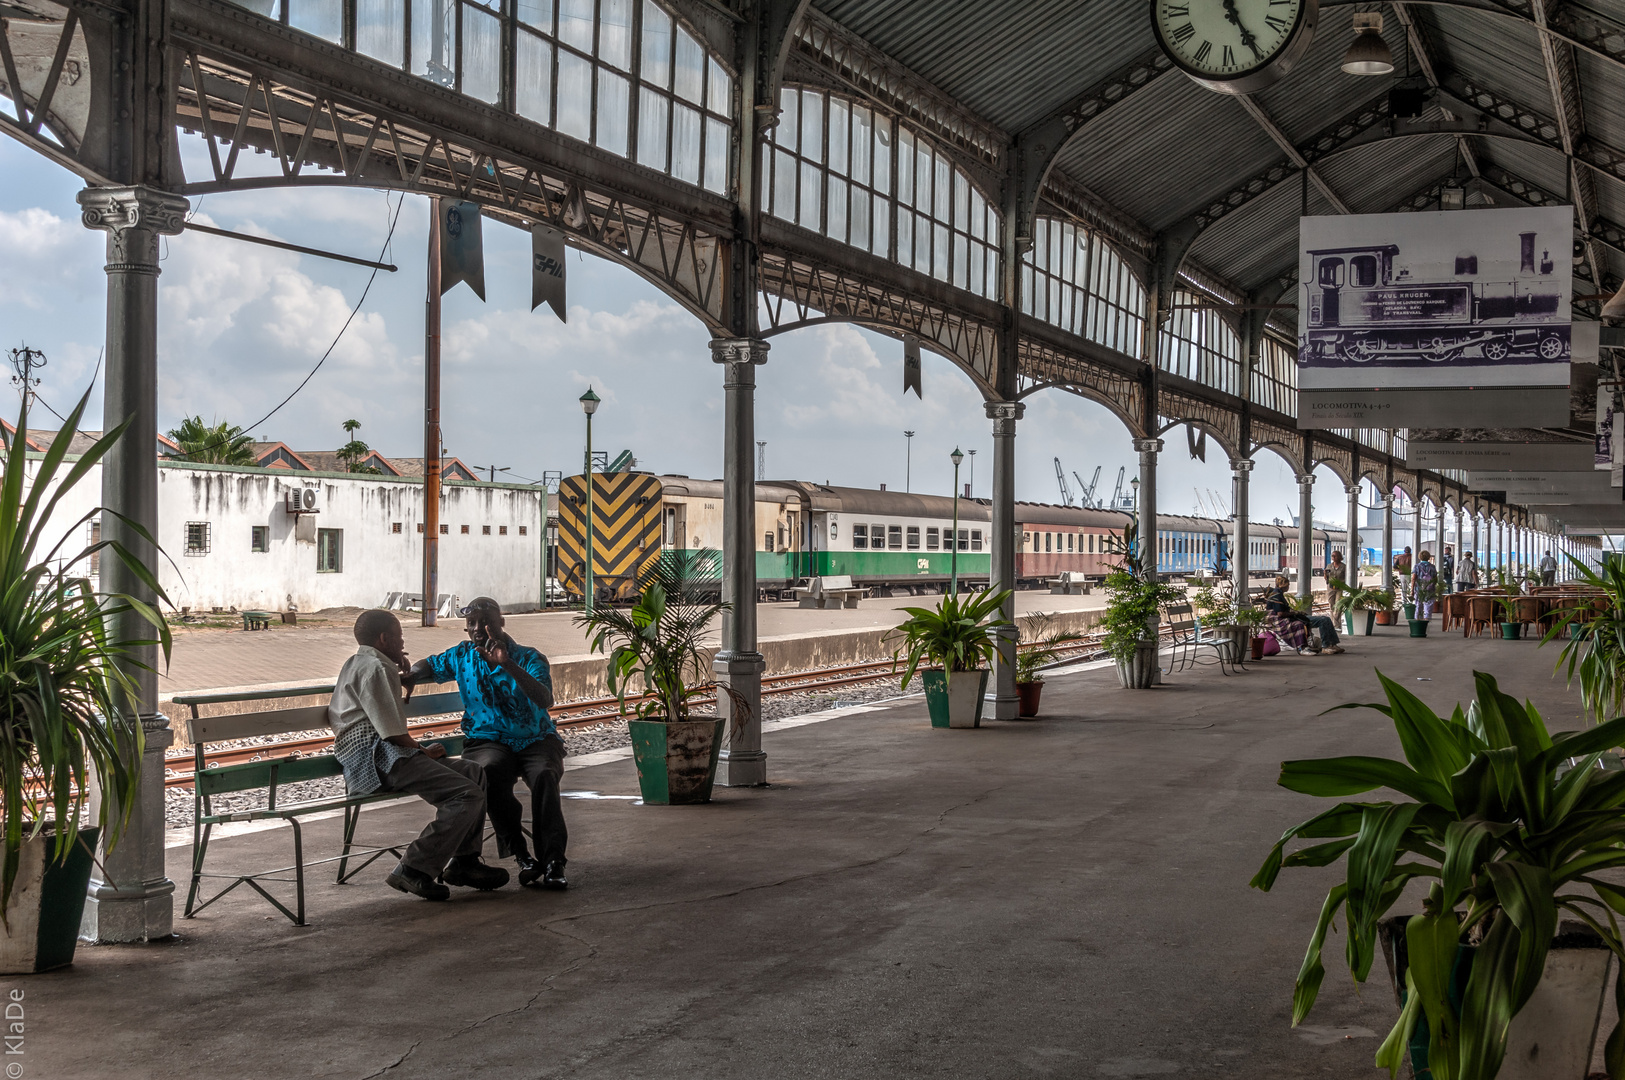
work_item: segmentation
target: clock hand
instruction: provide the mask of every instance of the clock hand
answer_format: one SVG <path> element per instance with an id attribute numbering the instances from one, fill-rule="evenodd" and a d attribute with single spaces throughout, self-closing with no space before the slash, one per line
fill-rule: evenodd
<path id="1" fill-rule="evenodd" d="M 1235 0 L 1223 0 L 1226 19 L 1238 29 L 1243 44 L 1251 50 L 1256 59 L 1262 59 L 1256 41 L 1256 37 L 1241 23 Z"/>

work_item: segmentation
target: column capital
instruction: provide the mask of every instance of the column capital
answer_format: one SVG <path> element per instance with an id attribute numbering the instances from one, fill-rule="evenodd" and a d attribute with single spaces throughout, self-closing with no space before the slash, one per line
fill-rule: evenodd
<path id="1" fill-rule="evenodd" d="M 155 189 L 140 186 L 116 188 L 95 187 L 83 189 L 76 198 L 82 209 L 82 222 L 85 227 L 107 232 L 109 269 L 137 269 L 157 272 L 159 235 L 178 235 L 184 229 L 184 217 L 191 204 L 185 198 Z"/>
<path id="2" fill-rule="evenodd" d="M 1234 472 L 1244 474 L 1252 471 L 1256 464 L 1252 459 L 1243 457 L 1244 458 L 1231 458 L 1229 464 Z"/>
<path id="3" fill-rule="evenodd" d="M 1306 474 L 1297 477 L 1297 482 L 1300 487 L 1305 489 L 1313 486 L 1317 477 L 1313 474 Z"/>
<path id="4" fill-rule="evenodd" d="M 996 421 L 1009 421 L 1014 422 L 1022 419 L 1025 411 L 1025 404 L 1021 402 L 1001 401 L 989 401 L 984 403 L 985 414 L 988 419 Z"/>
<path id="5" fill-rule="evenodd" d="M 1357 484 L 1355 485 L 1345 485 L 1344 489 L 1345 493 L 1351 497 L 1356 497 L 1360 494 L 1361 490 L 1360 486 Z"/>
<path id="6" fill-rule="evenodd" d="M 734 365 L 743 364 L 761 365 L 765 364 L 770 346 L 768 342 L 755 338 L 715 338 L 710 341 L 713 363 Z"/>
<path id="7" fill-rule="evenodd" d="M 1133 442 L 1133 449 L 1142 454 L 1150 453 L 1155 454 L 1160 453 L 1164 447 L 1164 441 L 1159 438 L 1135 438 Z"/>

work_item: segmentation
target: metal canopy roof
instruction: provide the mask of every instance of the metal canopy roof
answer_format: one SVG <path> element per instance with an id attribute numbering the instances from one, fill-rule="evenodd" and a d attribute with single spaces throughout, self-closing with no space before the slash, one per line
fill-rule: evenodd
<path id="1" fill-rule="evenodd" d="M 1313 140 L 1365 102 L 1380 101 L 1406 68 L 1446 88 L 1430 100 L 1425 119 L 1461 118 L 1464 87 L 1486 91 L 1527 119 L 1511 121 L 1545 146 L 1482 135 L 1441 134 L 1366 144 L 1315 166 L 1316 177 L 1353 213 L 1399 209 L 1446 178 L 1488 176 L 1479 205 L 1517 205 L 1526 186 L 1562 202 L 1578 194 L 1579 235 L 1585 237 L 1625 218 L 1625 173 L 1581 163 L 1581 192 L 1567 177 L 1562 115 L 1576 156 L 1594 164 L 1625 152 L 1625 0 L 1449 0 L 1378 4 L 1323 0 L 1314 44 L 1288 77 L 1244 101 L 1199 87 L 1174 69 L 1164 70 L 1078 127 L 1056 156 L 1051 181 L 1075 183 L 1149 234 L 1170 229 L 1299 151 L 1312 160 Z M 883 0 L 814 0 L 814 6 L 1013 139 L 1134 62 L 1156 54 L 1147 4 L 1139 0 L 934 0 L 930 4 Z M 1295 165 L 1290 176 L 1210 227 L 1191 250 L 1193 260 L 1244 292 L 1292 271 L 1301 191 Z M 1351 76 L 1339 70 L 1356 10 L 1381 10 L 1397 73 L 1384 77 Z M 1625 250 L 1604 244 L 1596 254 L 1606 281 L 1577 289 L 1581 293 L 1615 288 L 1625 267 Z M 1317 182 L 1308 200 L 1310 213 L 1338 212 Z M 1289 142 L 1284 147 L 1265 129 L 1268 122 Z M 1543 20 L 1554 60 L 1542 48 Z"/>

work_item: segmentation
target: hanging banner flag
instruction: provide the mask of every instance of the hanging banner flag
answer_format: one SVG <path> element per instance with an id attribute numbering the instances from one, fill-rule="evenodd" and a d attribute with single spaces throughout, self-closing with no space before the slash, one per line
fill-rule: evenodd
<path id="1" fill-rule="evenodd" d="M 532 226 L 532 311 L 545 302 L 551 307 L 561 322 L 566 322 L 566 268 L 564 234 L 546 225 L 536 224 Z"/>
<path id="2" fill-rule="evenodd" d="M 1300 218 L 1299 315 L 1299 426 L 1305 428 L 1548 427 L 1570 423 L 1573 208 L 1557 207 L 1310 217 Z"/>
<path id="3" fill-rule="evenodd" d="M 1206 431 L 1197 429 L 1194 425 L 1187 425 L 1187 433 L 1188 447 L 1191 458 L 1205 462 L 1206 442 Z"/>
<path id="4" fill-rule="evenodd" d="M 912 389 L 923 401 L 922 382 L 922 365 L 919 339 L 912 335 L 904 335 L 904 394 Z"/>
<path id="5" fill-rule="evenodd" d="M 442 199 L 438 201 L 441 250 L 441 294 L 446 293 L 459 282 L 466 282 L 482 302 L 485 298 L 481 220 L 479 206 L 471 202 L 454 202 Z"/>

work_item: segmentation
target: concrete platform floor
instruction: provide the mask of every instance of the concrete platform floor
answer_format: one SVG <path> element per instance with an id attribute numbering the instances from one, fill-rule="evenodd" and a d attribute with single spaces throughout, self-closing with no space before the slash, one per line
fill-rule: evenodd
<path id="1" fill-rule="evenodd" d="M 207 688 L 332 679 L 356 648 L 350 627 L 286 627 L 276 622 L 268 632 L 177 627 L 169 670 L 160 679 L 160 692 L 167 694 Z M 797 636 L 811 632 L 897 625 L 907 617 L 901 609 L 908 606 L 934 606 L 941 597 L 867 598 L 855 609 L 801 609 L 794 601 L 758 605 L 759 637 Z M 510 616 L 507 627 L 516 640 L 539 649 L 555 661 L 588 655 L 587 641 L 568 610 Z M 440 651 L 464 639 L 462 619 L 442 619 L 435 628 L 422 627 L 410 616 L 403 619 L 407 651 L 414 659 Z M 1098 590 L 1089 596 L 1055 596 L 1039 591 L 1017 592 L 1017 612 L 1093 610 L 1104 606 L 1104 597 Z M 712 641 L 721 630 L 713 628 Z"/>
<path id="2" fill-rule="evenodd" d="M 1120 691 L 1110 669 L 1061 676 L 1047 686 L 1043 719 L 966 731 L 930 730 L 921 699 L 769 735 L 771 789 L 719 791 L 712 806 L 655 809 L 620 799 L 570 800 L 572 889 L 563 895 L 506 889 L 433 905 L 389 891 L 377 865 L 351 885 L 312 884 L 309 928 L 294 928 L 254 897 L 234 895 L 194 920 L 179 920 L 175 943 L 141 947 L 82 947 L 71 970 L 3 982 L 27 992 L 27 1075 L 57 1078 L 477 1078 L 798 1077 L 1376 1077 L 1370 1059 L 1397 1013 L 1380 966 L 1363 990 L 1350 982 L 1334 937 L 1319 1006 L 1303 1028 L 1289 1027 L 1291 988 L 1319 904 L 1337 869 L 1287 871 L 1269 896 L 1246 887 L 1270 843 L 1318 803 L 1274 786 L 1282 758 L 1399 752 L 1388 721 L 1373 711 L 1320 712 L 1342 701 L 1377 699 L 1376 665 L 1443 711 L 1470 694 L 1473 667 L 1495 671 L 1508 691 L 1535 699 L 1555 729 L 1576 726 L 1576 699 L 1550 678 L 1554 651 L 1523 642 L 1441 636 L 1417 642 L 1393 633 L 1352 641 L 1345 656 L 1275 658 L 1231 678 L 1210 667 L 1178 675 L 1151 692 Z M 290 839 L 284 829 L 220 842 L 219 866 L 280 865 Z M 625 797 L 637 791 L 630 761 L 572 770 L 565 788 Z M 400 804 L 363 816 L 366 835 L 393 838 L 416 831 L 424 809 Z M 312 826 L 310 846 L 332 848 L 337 822 Z M 172 874 L 184 873 L 185 850 L 171 850 Z"/>

